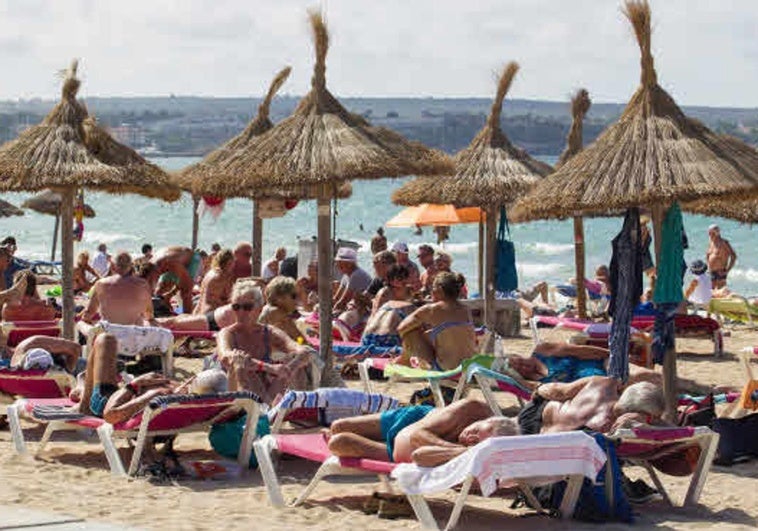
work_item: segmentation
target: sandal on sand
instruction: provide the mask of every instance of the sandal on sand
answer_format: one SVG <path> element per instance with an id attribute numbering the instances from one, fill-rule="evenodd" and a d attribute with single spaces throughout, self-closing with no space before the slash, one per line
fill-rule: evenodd
<path id="1" fill-rule="evenodd" d="M 413 509 L 407 499 L 402 495 L 402 499 L 392 500 L 380 500 L 379 509 L 377 515 L 379 518 L 384 519 L 408 518 L 414 515 Z"/>

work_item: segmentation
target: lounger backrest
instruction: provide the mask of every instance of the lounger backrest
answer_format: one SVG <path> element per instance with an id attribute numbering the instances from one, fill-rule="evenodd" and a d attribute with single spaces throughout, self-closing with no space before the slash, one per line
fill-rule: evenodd
<path id="1" fill-rule="evenodd" d="M 60 334 L 60 328 L 56 326 L 47 326 L 49 327 L 13 328 L 7 333 L 7 347 L 15 347 L 24 340 L 35 335 L 40 335 L 54 337 L 58 337 Z"/>
<path id="2" fill-rule="evenodd" d="M 12 396 L 18 396 L 28 398 L 55 398 L 66 397 L 70 391 L 74 382 L 70 375 L 57 371 L 48 371 L 36 369 L 24 370 L 0 369 L 0 393 Z"/>
<path id="3" fill-rule="evenodd" d="M 252 401 L 260 404 L 260 398 L 252 392 L 232 392 L 209 395 L 169 395 L 153 399 L 148 406 L 153 414 L 148 426 L 148 432 L 171 431 L 179 431 L 194 426 L 222 422 L 229 419 L 240 411 L 240 402 L 245 401 Z M 135 430 L 139 429 L 143 416 L 142 412 L 124 422 L 113 425 L 115 430 Z"/>

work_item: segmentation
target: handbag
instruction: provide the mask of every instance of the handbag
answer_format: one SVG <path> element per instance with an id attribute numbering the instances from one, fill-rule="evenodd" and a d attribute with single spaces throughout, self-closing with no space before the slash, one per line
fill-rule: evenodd
<path id="1" fill-rule="evenodd" d="M 516 268 L 515 251 L 514 243 L 510 239 L 510 234 L 505 207 L 501 207 L 498 233 L 496 243 L 495 268 L 495 290 L 502 293 L 510 293 L 518 288 L 518 277 Z"/>

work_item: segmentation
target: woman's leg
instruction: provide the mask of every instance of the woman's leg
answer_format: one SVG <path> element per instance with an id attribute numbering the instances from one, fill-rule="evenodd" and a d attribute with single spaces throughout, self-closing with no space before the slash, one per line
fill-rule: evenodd
<path id="1" fill-rule="evenodd" d="M 415 329 L 405 333 L 402 337 L 402 353 L 400 357 L 395 363 L 406 365 L 410 365 L 410 358 L 414 356 L 425 362 L 432 367 L 436 358 L 435 350 L 424 333 L 419 329 Z"/>

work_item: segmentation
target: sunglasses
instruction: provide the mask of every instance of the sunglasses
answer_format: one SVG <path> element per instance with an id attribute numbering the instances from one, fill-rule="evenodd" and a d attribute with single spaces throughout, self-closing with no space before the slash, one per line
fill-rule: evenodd
<path id="1" fill-rule="evenodd" d="M 233 303 L 231 308 L 235 311 L 251 311 L 255 309 L 256 305 L 253 303 Z"/>

